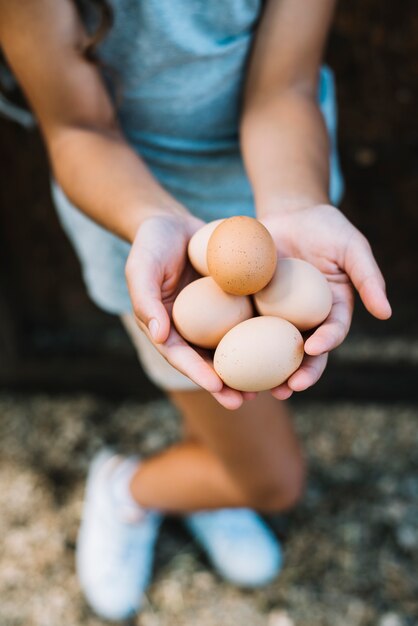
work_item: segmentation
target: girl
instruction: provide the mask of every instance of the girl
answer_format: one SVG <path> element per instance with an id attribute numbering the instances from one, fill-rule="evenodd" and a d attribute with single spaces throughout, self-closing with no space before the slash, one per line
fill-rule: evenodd
<path id="1" fill-rule="evenodd" d="M 151 378 L 163 387 L 182 414 L 185 439 L 151 459 L 123 458 L 103 450 L 91 464 L 77 549 L 77 566 L 82 587 L 92 607 L 105 618 L 121 619 L 137 611 L 150 576 L 153 549 L 163 511 L 180 514 L 222 576 L 239 585 L 256 586 L 275 578 L 281 567 L 280 545 L 254 511 L 280 511 L 290 507 L 300 498 L 304 482 L 304 461 L 287 409 L 281 401 L 315 383 L 325 368 L 328 352 L 342 342 L 348 331 L 353 307 L 353 284 L 370 313 L 381 320 L 391 316 L 384 283 L 367 241 L 334 206 L 340 200 L 341 185 L 335 151 L 335 119 L 332 74 L 320 66 L 335 0 L 180 0 L 112 0 L 112 7 L 99 0 L 0 0 L 0 39 L 2 48 L 40 123 L 54 173 L 53 194 L 60 218 L 80 257 L 90 297 L 104 310 L 120 315 Z M 210 365 L 178 336 L 170 321 L 171 305 L 179 289 L 192 278 L 185 256 L 189 237 L 206 221 L 236 214 L 256 215 L 270 230 L 280 255 L 304 258 L 325 273 L 333 290 L 333 308 L 327 320 L 307 339 L 305 361 L 286 383 L 266 394 L 243 394 L 224 386 Z M 114 23 L 96 49 L 96 62 L 92 62 L 91 34 L 97 25 L 97 6 Z"/>

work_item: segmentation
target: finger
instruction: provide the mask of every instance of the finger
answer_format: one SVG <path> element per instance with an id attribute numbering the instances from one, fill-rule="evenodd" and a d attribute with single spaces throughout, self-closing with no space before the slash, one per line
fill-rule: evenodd
<path id="1" fill-rule="evenodd" d="M 161 355 L 176 369 L 189 378 L 199 386 L 211 393 L 220 392 L 223 387 L 223 383 L 211 365 L 182 339 L 173 327 L 168 338 L 164 344 L 155 344 L 152 339 L 148 328 L 142 321 L 136 318 L 138 325 L 147 336 Z"/>
<path id="2" fill-rule="evenodd" d="M 358 292 L 367 310 L 378 319 L 384 320 L 389 318 L 392 312 L 390 304 L 386 296 L 385 282 L 381 272 L 373 255 L 370 245 L 367 240 L 361 233 L 357 232 L 353 236 L 347 249 L 344 268 Z"/>
<path id="3" fill-rule="evenodd" d="M 288 380 L 287 383 L 290 389 L 297 392 L 303 391 L 317 382 L 325 369 L 329 355 L 326 353 L 318 356 L 305 356 L 301 366 Z"/>
<path id="4" fill-rule="evenodd" d="M 243 394 L 240 392 L 226 386 L 219 392 L 212 394 L 215 399 L 224 407 L 229 410 L 236 410 L 242 406 L 243 402 Z"/>
<path id="5" fill-rule="evenodd" d="M 196 350 L 201 357 L 212 367 L 213 365 L 213 353 L 207 349 L 203 349 L 197 348 Z M 243 400 L 248 401 L 255 399 L 257 396 L 257 392 L 236 392 L 239 393 Z M 225 385 L 222 392 L 226 389 L 232 389 Z"/>
<path id="6" fill-rule="evenodd" d="M 159 266 L 151 256 L 143 254 L 139 257 L 131 257 L 127 265 L 126 272 L 126 277 L 134 311 L 136 318 L 147 326 L 153 343 L 163 343 L 168 337 L 170 330 L 170 319 L 166 309 L 162 302 L 161 293 L 161 286 L 163 279 Z"/>
<path id="7" fill-rule="evenodd" d="M 257 396 L 257 392 L 242 392 L 243 399 L 246 401 L 250 401 L 255 399 Z"/>
<path id="8" fill-rule="evenodd" d="M 351 285 L 344 283 L 329 283 L 333 294 L 333 302 L 330 314 L 323 324 L 305 341 L 305 352 L 311 356 L 315 356 L 332 350 L 342 343 L 347 335 L 350 327 L 353 312 L 354 302 L 354 297 Z"/>
<path id="9" fill-rule="evenodd" d="M 223 388 L 223 382 L 209 363 L 184 341 L 176 331 L 172 328 L 168 340 L 163 344 L 157 344 L 157 348 L 170 364 L 197 384 L 211 393 L 220 392 Z"/>
<path id="10" fill-rule="evenodd" d="M 288 386 L 287 382 L 276 387 L 271 390 L 272 395 L 277 399 L 282 401 L 286 400 L 291 397 L 292 393 L 293 395 L 293 390 Z"/>

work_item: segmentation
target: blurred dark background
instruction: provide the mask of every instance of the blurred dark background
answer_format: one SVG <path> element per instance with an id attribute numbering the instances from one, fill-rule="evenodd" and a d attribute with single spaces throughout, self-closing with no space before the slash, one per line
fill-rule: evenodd
<path id="1" fill-rule="evenodd" d="M 342 210 L 369 238 L 385 275 L 394 311 L 393 319 L 385 323 L 374 320 L 358 304 L 349 341 L 334 357 L 322 382 L 302 396 L 309 399 L 322 397 L 411 401 L 418 401 L 418 292 L 417 199 L 418 193 L 418 126 L 417 122 L 418 74 L 418 18 L 415 1 L 352 0 L 340 2 L 328 50 L 327 61 L 336 72 L 340 115 L 339 130 L 340 153 L 346 181 L 346 193 Z M 130 395 L 148 399 L 159 394 L 139 370 L 135 355 L 117 319 L 98 310 L 89 300 L 85 292 L 77 259 L 58 223 L 50 198 L 48 165 L 38 130 L 26 130 L 15 123 L 0 118 L 0 154 L 1 174 L 0 197 L 0 387 L 15 390 L 41 390 L 50 391 L 89 390 L 112 395 Z"/>

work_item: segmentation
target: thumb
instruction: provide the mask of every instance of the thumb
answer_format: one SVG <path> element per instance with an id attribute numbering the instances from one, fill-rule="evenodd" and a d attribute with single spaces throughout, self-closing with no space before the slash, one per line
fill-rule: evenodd
<path id="1" fill-rule="evenodd" d="M 161 293 L 161 286 L 163 279 L 162 272 L 158 263 L 151 257 L 142 254 L 140 260 L 133 257 L 129 258 L 126 268 L 126 278 L 133 308 L 134 314 L 138 322 L 144 330 L 147 329 L 151 338 L 154 343 L 164 343 L 169 335 L 170 329 L 170 320 L 165 307 L 162 302 Z"/>
<path id="2" fill-rule="evenodd" d="M 358 230 L 352 237 L 346 253 L 345 269 L 353 284 L 357 290 L 367 310 L 378 319 L 385 320 L 391 316 L 391 307 L 387 298 L 384 279 L 375 259 L 368 241 Z"/>

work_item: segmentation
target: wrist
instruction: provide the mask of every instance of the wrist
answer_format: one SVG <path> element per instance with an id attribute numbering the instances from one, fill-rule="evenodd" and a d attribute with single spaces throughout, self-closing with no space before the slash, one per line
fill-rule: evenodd
<path id="1" fill-rule="evenodd" d="M 318 192 L 310 194 L 284 194 L 270 195 L 267 197 L 255 199 L 257 217 L 260 218 L 277 213 L 291 212 L 306 209 L 310 207 L 321 205 L 329 205 L 330 203 L 327 193 Z"/>
<path id="2" fill-rule="evenodd" d="M 179 210 L 165 210 L 161 207 L 147 211 L 142 211 L 140 219 L 132 226 L 129 243 L 133 244 L 138 235 L 144 225 L 150 222 L 163 227 L 169 232 L 182 232 L 186 242 L 188 242 L 195 232 L 204 225 L 203 221 L 189 212 L 181 205 Z"/>
<path id="3" fill-rule="evenodd" d="M 139 229 L 146 220 L 157 218 L 165 218 L 171 221 L 185 224 L 187 229 L 190 221 L 191 224 L 196 218 L 184 207 L 179 203 L 174 201 L 167 203 L 162 202 L 157 205 L 153 204 L 131 207 L 133 208 L 125 213 L 125 221 L 121 235 L 130 243 L 132 244 L 135 239 Z"/>

